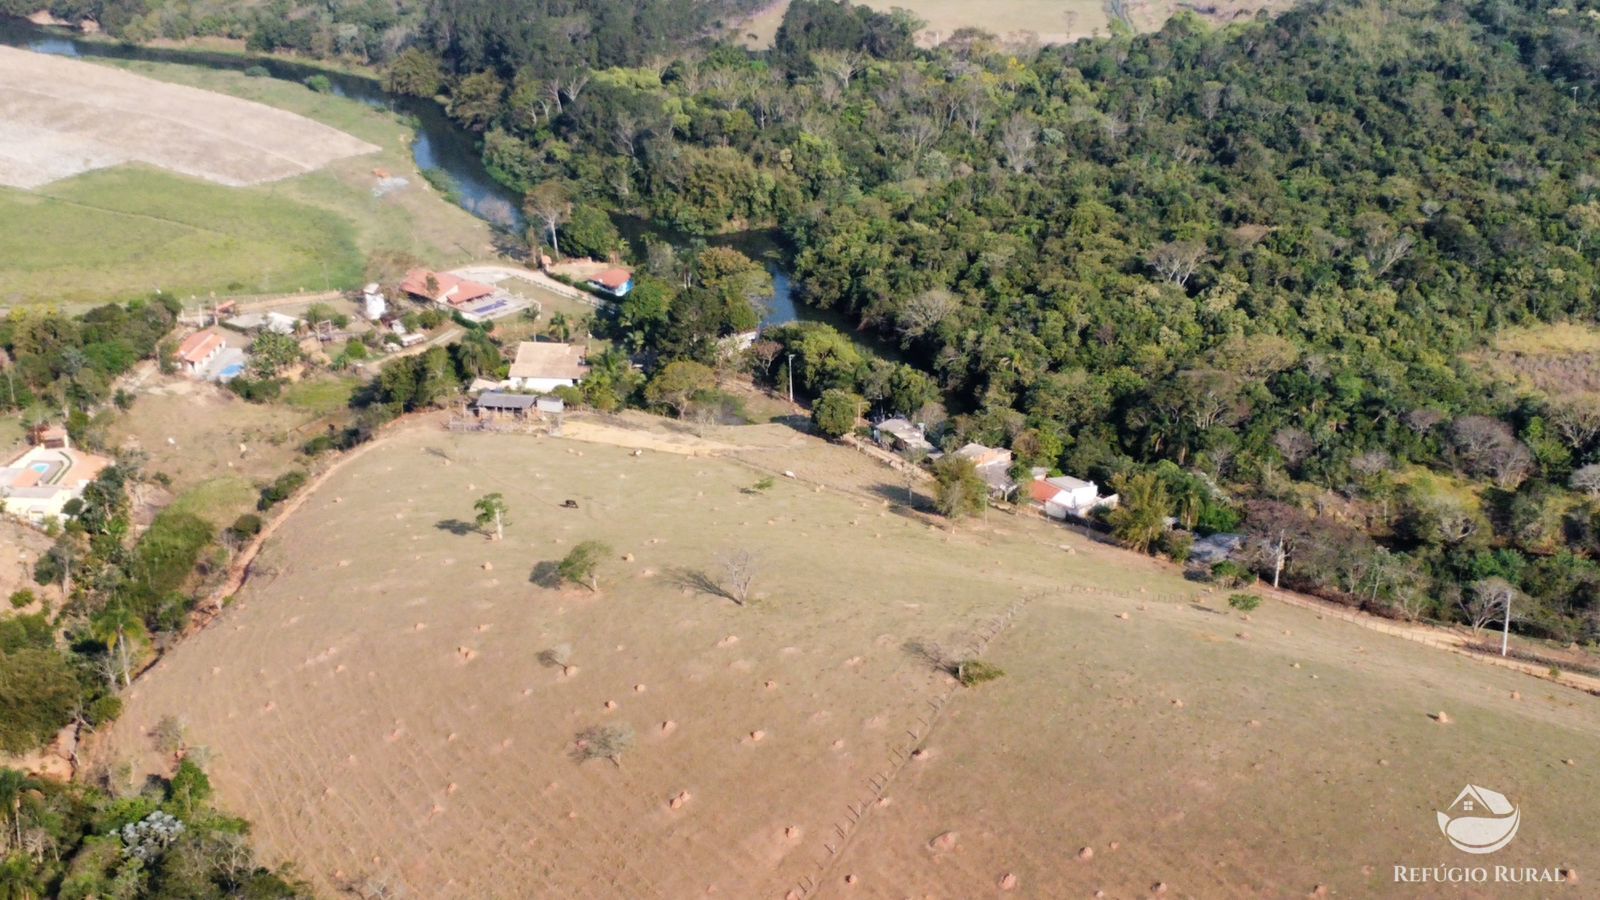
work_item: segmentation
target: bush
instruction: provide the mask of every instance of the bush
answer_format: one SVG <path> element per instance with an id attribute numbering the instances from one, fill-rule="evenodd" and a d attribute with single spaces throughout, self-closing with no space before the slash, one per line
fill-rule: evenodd
<path id="1" fill-rule="evenodd" d="M 964 660 L 956 664 L 955 673 L 958 680 L 963 686 L 969 687 L 995 680 L 1004 676 L 1004 671 L 996 666 L 981 660 Z"/>
<path id="2" fill-rule="evenodd" d="M 234 378 L 227 382 L 227 386 L 231 392 L 247 401 L 255 403 L 264 403 L 272 401 L 280 395 L 282 387 L 282 382 L 274 378 L 257 379 L 241 376 Z"/>
<path id="3" fill-rule="evenodd" d="M 1260 606 L 1261 602 L 1260 598 L 1252 594 L 1244 593 L 1237 593 L 1230 596 L 1228 600 L 1229 606 L 1243 613 L 1252 612 Z"/>
<path id="4" fill-rule="evenodd" d="M 1158 546 L 1161 552 L 1174 562 L 1182 564 L 1190 558 L 1194 541 L 1193 535 L 1187 531 L 1173 530 L 1167 530 L 1158 540 Z"/>
<path id="5" fill-rule="evenodd" d="M 114 695 L 105 695 L 95 700 L 87 707 L 85 714 L 90 724 L 96 727 L 101 727 L 110 723 L 120 716 L 123 707 L 122 700 Z"/>
<path id="6" fill-rule="evenodd" d="M 333 86 L 331 80 L 325 75 L 319 73 L 307 77 L 304 82 L 307 87 L 315 92 L 325 94 L 333 92 Z"/>
<path id="7" fill-rule="evenodd" d="M 1210 571 L 1211 581 L 1225 588 L 1235 588 L 1247 583 L 1252 579 L 1250 572 L 1243 566 L 1230 560 L 1223 560 L 1212 565 Z"/>
<path id="8" fill-rule="evenodd" d="M 291 495 L 305 483 L 307 476 L 303 471 L 295 470 L 283 474 L 270 484 L 262 488 L 257 506 L 258 511 L 266 511 Z"/>
<path id="9" fill-rule="evenodd" d="M 245 69 L 243 74 L 247 77 L 258 78 L 271 77 L 269 70 L 262 66 L 258 65 L 254 65 Z"/>
<path id="10" fill-rule="evenodd" d="M 228 527 L 228 532 L 236 539 L 240 541 L 248 540 L 261 532 L 263 524 L 261 518 L 255 514 L 247 513 L 238 517 L 232 525 Z"/>
<path id="11" fill-rule="evenodd" d="M 31 604 L 36 600 L 36 596 L 32 590 L 28 589 L 20 589 L 15 591 L 10 595 L 9 599 L 11 606 L 15 609 L 21 609 Z"/>

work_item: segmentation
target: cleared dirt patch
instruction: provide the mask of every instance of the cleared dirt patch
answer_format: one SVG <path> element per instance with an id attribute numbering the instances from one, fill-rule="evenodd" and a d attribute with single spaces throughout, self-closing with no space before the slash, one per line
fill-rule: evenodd
<path id="1" fill-rule="evenodd" d="M 228 186 L 256 184 L 308 173 L 338 159 L 375 151 L 375 146 L 300 116 L 247 101 L 153 80 L 107 67 L 0 46 L 0 161 L 0 184 L 28 189 L 90 170 L 138 161 Z"/>

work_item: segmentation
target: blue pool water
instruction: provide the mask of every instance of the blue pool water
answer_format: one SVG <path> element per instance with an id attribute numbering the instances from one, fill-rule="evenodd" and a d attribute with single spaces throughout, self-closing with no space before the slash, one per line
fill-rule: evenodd
<path id="1" fill-rule="evenodd" d="M 243 373 L 244 369 L 243 365 L 235 363 L 228 366 L 221 370 L 218 377 L 223 380 L 231 379 Z"/>

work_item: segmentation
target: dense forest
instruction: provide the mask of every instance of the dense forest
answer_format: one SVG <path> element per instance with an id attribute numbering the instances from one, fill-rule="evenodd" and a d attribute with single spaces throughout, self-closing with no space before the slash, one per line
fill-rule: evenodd
<path id="1" fill-rule="evenodd" d="M 1588 493 L 1597 458 L 1595 397 L 1522 394 L 1492 384 L 1461 358 L 1505 325 L 1594 317 L 1600 169 L 1594 156 L 1600 32 L 1593 3 L 1332 0 L 1216 31 L 1183 14 L 1154 35 L 1117 34 L 1019 57 L 981 32 L 964 32 L 932 51 L 915 47 L 913 20 L 823 0 L 799 0 L 766 54 L 713 43 L 637 66 L 549 73 L 435 44 L 419 44 L 396 73 L 431 68 L 458 119 L 484 132 L 485 160 L 505 182 L 527 191 L 539 241 L 603 210 L 628 212 L 692 234 L 776 225 L 788 236 L 805 301 L 843 312 L 915 361 L 966 413 L 945 424 L 949 439 L 1009 444 L 1024 462 L 1126 485 L 1141 472 L 1163 473 L 1158 490 L 1138 492 L 1182 524 L 1245 522 L 1262 554 L 1257 568 L 1290 584 L 1397 614 L 1474 619 L 1515 591 L 1521 628 L 1559 639 L 1592 638 L 1600 621 L 1600 522 Z M 690 261 L 641 259 L 661 286 L 622 306 L 626 332 L 662 355 L 710 357 L 666 336 L 681 295 L 702 316 Z M 797 381 L 810 397 L 830 388 L 885 395 L 886 376 L 862 364 L 805 364 Z"/>

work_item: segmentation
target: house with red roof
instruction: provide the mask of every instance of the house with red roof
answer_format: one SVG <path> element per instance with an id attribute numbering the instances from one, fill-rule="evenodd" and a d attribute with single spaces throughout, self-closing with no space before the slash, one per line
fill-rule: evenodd
<path id="1" fill-rule="evenodd" d="M 201 377 L 215 358 L 225 349 L 226 344 L 222 336 L 212 331 L 200 331 L 186 337 L 179 346 L 177 354 L 179 364 L 183 371 L 193 377 Z"/>
<path id="2" fill-rule="evenodd" d="M 494 294 L 496 288 L 444 272 L 437 272 L 419 267 L 407 273 L 401 284 L 401 288 L 406 294 L 423 301 L 454 307 L 459 307 Z"/>
<path id="3" fill-rule="evenodd" d="M 625 297 L 631 290 L 633 286 L 633 274 L 628 268 L 614 267 L 605 270 L 589 279 L 589 285 L 597 290 L 617 298 Z"/>

